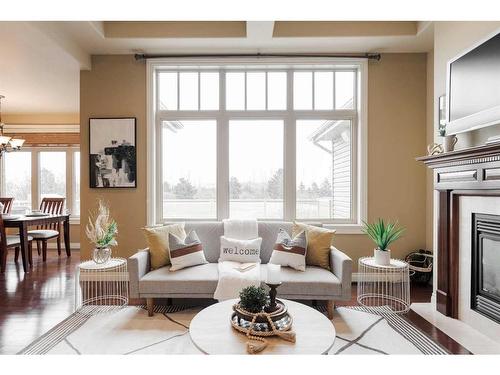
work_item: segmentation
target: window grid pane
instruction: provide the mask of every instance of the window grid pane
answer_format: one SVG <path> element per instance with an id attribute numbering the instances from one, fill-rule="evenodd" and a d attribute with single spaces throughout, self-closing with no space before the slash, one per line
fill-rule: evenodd
<path id="1" fill-rule="evenodd" d="M 199 80 L 199 73 L 195 72 L 179 72 L 179 110 L 199 110 L 199 86 L 198 88 Z"/>
<path id="2" fill-rule="evenodd" d="M 314 72 L 314 110 L 333 110 L 333 104 L 334 82 L 333 78 L 334 76 L 333 72 Z"/>
<path id="3" fill-rule="evenodd" d="M 351 130 L 351 122 L 347 120 L 297 120 L 296 135 L 297 139 L 296 146 L 297 161 L 296 178 L 296 218 L 301 219 L 351 219 L 351 213 Z"/>
<path id="4" fill-rule="evenodd" d="M 283 219 L 283 177 L 284 173 L 283 166 L 283 120 L 232 120 L 229 124 L 229 163 L 230 218 Z M 256 145 L 259 147 L 257 152 Z"/>
<path id="5" fill-rule="evenodd" d="M 299 110 L 309 110 L 313 108 L 313 90 L 312 92 L 313 85 L 312 72 L 294 72 L 293 76 L 293 80 L 294 88 L 293 86 L 294 109 Z"/>
<path id="6" fill-rule="evenodd" d="M 163 144 L 162 150 L 163 178 L 162 184 L 163 198 L 163 219 L 216 219 L 216 122 L 212 120 L 194 120 L 182 121 L 164 121 L 162 130 Z"/>
<path id="7" fill-rule="evenodd" d="M 227 110 L 245 110 L 245 96 L 246 98 L 245 89 L 245 72 L 227 72 L 226 75 L 226 106 Z"/>
<path id="8" fill-rule="evenodd" d="M 66 151 L 44 151 L 39 153 L 39 191 L 41 199 L 45 197 L 66 197 Z"/>
<path id="9" fill-rule="evenodd" d="M 335 74 L 335 97 L 336 109 L 354 109 L 354 94 L 355 76 L 354 72 L 350 71 L 337 71 Z"/>
<path id="10" fill-rule="evenodd" d="M 219 109 L 219 72 L 201 72 L 200 75 L 200 110 L 215 110 Z"/>
<path id="11" fill-rule="evenodd" d="M 159 102 L 158 106 L 160 110 L 178 110 L 178 72 L 160 72 L 159 75 L 158 84 Z"/>
<path id="12" fill-rule="evenodd" d="M 5 158 L 4 165 L 5 166 L 3 175 L 5 186 L 5 196 L 14 198 L 12 206 L 12 210 L 24 210 L 31 209 L 32 203 L 31 184 L 32 180 L 31 171 L 31 152 L 19 151 L 17 152 L 6 153 L 2 156 Z"/>
<path id="13" fill-rule="evenodd" d="M 267 72 L 267 110 L 286 110 L 287 102 L 287 72 Z"/>
<path id="14" fill-rule="evenodd" d="M 246 77 L 246 110 L 266 110 L 266 73 L 262 72 L 247 72 Z"/>

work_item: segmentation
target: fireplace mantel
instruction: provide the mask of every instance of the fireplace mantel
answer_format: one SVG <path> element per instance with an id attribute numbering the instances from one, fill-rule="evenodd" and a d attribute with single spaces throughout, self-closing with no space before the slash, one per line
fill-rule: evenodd
<path id="1" fill-rule="evenodd" d="M 437 274 L 436 307 L 438 311 L 453 318 L 458 318 L 459 261 L 459 197 L 464 196 L 500 196 L 500 144 L 497 144 L 475 147 L 437 155 L 416 158 L 434 171 L 434 189 L 438 191 L 439 198 L 438 203 L 437 236 L 438 244 L 437 253 Z"/>

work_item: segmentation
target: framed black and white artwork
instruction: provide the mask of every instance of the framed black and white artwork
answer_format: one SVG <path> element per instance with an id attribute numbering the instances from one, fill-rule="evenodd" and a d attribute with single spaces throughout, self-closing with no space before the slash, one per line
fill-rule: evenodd
<path id="1" fill-rule="evenodd" d="M 133 188 L 137 187 L 136 168 L 136 118 L 92 118 L 89 120 L 90 158 L 90 165 L 89 169 L 90 173 L 90 188 Z"/>

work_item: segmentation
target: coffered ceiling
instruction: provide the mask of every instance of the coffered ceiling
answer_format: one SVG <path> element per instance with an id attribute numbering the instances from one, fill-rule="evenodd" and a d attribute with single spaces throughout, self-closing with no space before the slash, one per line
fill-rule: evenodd
<path id="1" fill-rule="evenodd" d="M 420 52 L 433 50 L 433 22 L 402 21 L 398 22 L 372 21 L 248 21 L 160 21 L 156 22 L 92 21 L 72 22 L 0 22 L 0 44 L 2 48 L 2 58 L 0 62 L 0 94 L 5 94 L 4 113 L 77 113 L 79 109 L 79 70 L 91 68 L 91 54 L 167 53 L 171 54 L 180 53 L 289 53 Z"/>

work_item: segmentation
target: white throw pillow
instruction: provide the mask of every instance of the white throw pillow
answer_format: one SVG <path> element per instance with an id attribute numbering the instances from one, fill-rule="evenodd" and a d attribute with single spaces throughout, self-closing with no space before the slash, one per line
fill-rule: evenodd
<path id="1" fill-rule="evenodd" d="M 171 233 L 169 233 L 169 245 L 170 261 L 172 265 L 169 270 L 172 271 L 176 271 L 184 268 L 208 263 L 204 254 L 202 245 L 195 231 L 191 231 L 184 240 L 177 237 Z"/>
<path id="2" fill-rule="evenodd" d="M 288 233 L 284 229 L 280 229 L 277 238 L 269 263 L 284 266 L 288 266 L 300 271 L 305 271 L 306 267 L 306 254 L 307 244 L 305 231 L 300 232 L 297 236 L 292 239 Z"/>
<path id="3" fill-rule="evenodd" d="M 255 263 L 260 263 L 260 249 L 262 241 L 261 237 L 249 240 L 239 240 L 221 236 L 220 240 L 221 244 L 220 251 L 220 256 L 219 261 L 234 261 L 242 263 L 254 262 Z"/>

